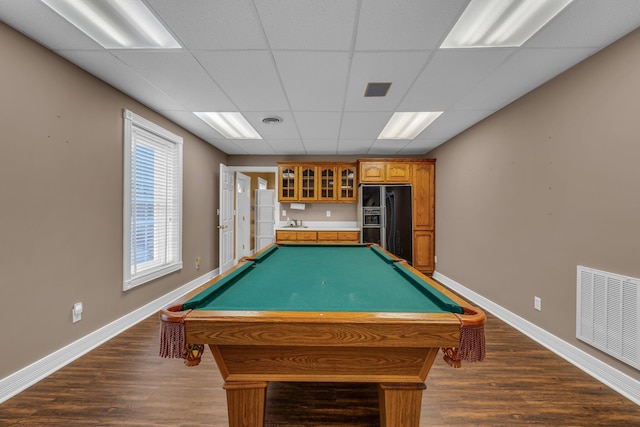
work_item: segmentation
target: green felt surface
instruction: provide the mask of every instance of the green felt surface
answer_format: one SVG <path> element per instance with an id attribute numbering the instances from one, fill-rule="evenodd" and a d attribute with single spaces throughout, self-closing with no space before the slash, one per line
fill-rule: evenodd
<path id="1" fill-rule="evenodd" d="M 295 311 L 337 312 L 462 312 L 461 307 L 404 267 L 396 263 L 384 253 L 362 245 L 284 245 L 261 255 L 212 287 L 197 295 L 182 306 L 188 308 L 208 310 Z"/>

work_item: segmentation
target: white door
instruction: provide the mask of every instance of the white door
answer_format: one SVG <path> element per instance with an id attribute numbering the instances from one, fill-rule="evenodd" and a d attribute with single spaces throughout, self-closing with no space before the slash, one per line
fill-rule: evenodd
<path id="1" fill-rule="evenodd" d="M 251 181 L 251 177 L 236 171 L 236 255 L 236 259 L 251 255 L 250 234 L 250 227 L 251 203 L 250 199 Z"/>
<path id="2" fill-rule="evenodd" d="M 256 204 L 255 215 L 256 219 L 255 236 L 255 248 L 256 252 L 275 241 L 275 231 L 274 227 L 275 223 L 275 190 L 256 190 L 255 199 Z"/>
<path id="3" fill-rule="evenodd" d="M 234 175 L 231 169 L 220 163 L 220 189 L 219 212 L 219 222 L 218 226 L 219 232 L 219 272 L 221 274 L 229 269 L 235 264 L 234 251 Z"/>
<path id="4" fill-rule="evenodd" d="M 267 182 L 264 178 L 258 177 L 258 189 L 263 190 L 263 189 L 267 189 Z"/>

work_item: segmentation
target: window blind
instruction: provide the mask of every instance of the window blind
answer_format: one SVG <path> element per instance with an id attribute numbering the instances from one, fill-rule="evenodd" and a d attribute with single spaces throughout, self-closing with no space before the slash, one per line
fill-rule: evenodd
<path id="1" fill-rule="evenodd" d="M 125 275 L 124 286 L 125 290 L 181 268 L 181 238 L 182 142 L 163 129 L 150 126 L 150 122 L 135 119 L 140 117 L 132 114 L 126 138 L 129 142 L 127 159 L 128 165 L 125 172 Z"/>

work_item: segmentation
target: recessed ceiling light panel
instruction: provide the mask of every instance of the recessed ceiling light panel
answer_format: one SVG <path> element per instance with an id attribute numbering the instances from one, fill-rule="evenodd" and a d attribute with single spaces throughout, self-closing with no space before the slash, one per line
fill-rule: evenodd
<path id="1" fill-rule="evenodd" d="M 179 44 L 153 13 L 149 10 L 141 0 L 40 0 L 45 4 L 105 48 L 110 49 L 168 48 L 182 48 Z"/>
<path id="2" fill-rule="evenodd" d="M 196 115 L 221 134 L 228 139 L 263 139 L 254 128 L 253 128 L 240 112 L 195 112 Z"/>
<path id="3" fill-rule="evenodd" d="M 573 0 L 472 0 L 442 44 L 442 48 L 506 47 L 518 47 L 524 43 L 569 4 Z"/>
<path id="4" fill-rule="evenodd" d="M 413 139 L 442 114 L 442 112 L 396 112 L 387 123 L 385 127 L 376 139 Z"/>

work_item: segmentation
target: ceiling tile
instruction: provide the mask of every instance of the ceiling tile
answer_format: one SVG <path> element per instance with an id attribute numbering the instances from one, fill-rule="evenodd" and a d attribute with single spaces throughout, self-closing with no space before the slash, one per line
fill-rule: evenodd
<path id="1" fill-rule="evenodd" d="M 324 140 L 312 139 L 307 139 L 303 141 L 305 149 L 308 154 L 320 154 L 333 155 L 337 154 L 337 148 L 338 144 L 337 139 L 328 139 Z"/>
<path id="2" fill-rule="evenodd" d="M 361 140 L 355 140 L 341 139 L 338 143 L 337 149 L 336 153 L 341 155 L 362 154 L 366 154 L 372 145 L 374 141 L 373 139 Z"/>
<path id="3" fill-rule="evenodd" d="M 349 54 L 337 52 L 290 52 L 273 52 L 291 107 L 295 110 L 308 111 L 340 111 L 342 108 L 348 75 Z"/>
<path id="4" fill-rule="evenodd" d="M 371 52 L 361 53 L 355 53 L 352 62 L 347 93 L 345 111 L 393 111 L 409 89 L 411 85 L 425 64 L 430 51 L 421 52 L 391 52 L 375 53 Z M 390 89 L 385 97 L 363 97 L 368 82 L 392 82 Z"/>
<path id="5" fill-rule="evenodd" d="M 269 139 L 268 144 L 272 147 L 276 154 L 307 154 L 305 147 L 300 139 Z"/>
<path id="6" fill-rule="evenodd" d="M 298 125 L 298 128 L 303 139 L 325 139 L 338 140 L 341 118 L 341 113 L 323 112 L 294 112 L 295 119 Z"/>
<path id="7" fill-rule="evenodd" d="M 255 0 L 256 7 L 271 49 L 332 50 L 339 50 L 350 51 L 353 37 L 357 2 L 353 0 Z"/>
<path id="8" fill-rule="evenodd" d="M 340 132 L 340 138 L 357 140 L 360 139 L 375 139 L 380 133 L 393 113 L 389 112 L 345 112 L 342 118 L 342 122 Z"/>
<path id="9" fill-rule="evenodd" d="M 368 152 L 368 154 L 377 155 L 394 155 L 398 153 L 404 146 L 408 144 L 409 140 L 375 140 Z"/>
<path id="10" fill-rule="evenodd" d="M 271 155 L 276 154 L 275 150 L 267 140 L 261 139 L 263 140 L 234 140 L 233 142 L 236 147 L 241 150 L 248 154 L 265 155 Z"/>
<path id="11" fill-rule="evenodd" d="M 147 2 L 158 15 L 171 29 L 174 34 L 186 48 L 193 49 L 262 49 L 267 48 L 267 44 L 251 1 L 247 0 L 189 0 L 187 7 L 184 2 L 172 0 L 147 0 Z"/>
<path id="12" fill-rule="evenodd" d="M 273 111 L 288 110 L 289 106 L 271 55 L 268 51 L 198 51 L 193 54 L 208 73 L 217 82 L 219 86 L 224 88 L 226 94 L 240 110 L 255 111 L 269 109 Z"/>
<path id="13" fill-rule="evenodd" d="M 485 78 L 512 53 L 514 49 L 450 49 L 437 51 L 426 68 L 421 74 L 399 107 L 399 111 L 441 111 L 445 110 L 453 105 L 479 82 Z"/>
<path id="14" fill-rule="evenodd" d="M 418 155 L 425 154 L 431 150 L 435 148 L 445 141 L 441 139 L 415 139 L 406 144 L 402 149 L 398 151 L 398 154 L 403 155 Z"/>
<path id="15" fill-rule="evenodd" d="M 412 0 L 389 1 L 385 0 L 363 0 L 362 3 L 355 48 L 359 51 L 366 50 L 370 51 L 393 50 L 410 50 L 433 49 L 439 45 L 464 9 L 468 0 L 438 0 L 434 1 Z"/>
<path id="16" fill-rule="evenodd" d="M 193 57 L 190 53 L 182 51 L 162 51 L 158 52 L 144 51 L 112 51 L 116 56 L 135 70 L 146 77 L 150 82 L 162 88 L 179 103 L 191 111 L 239 111 L 236 107 L 212 80 L 202 67 Z"/>

